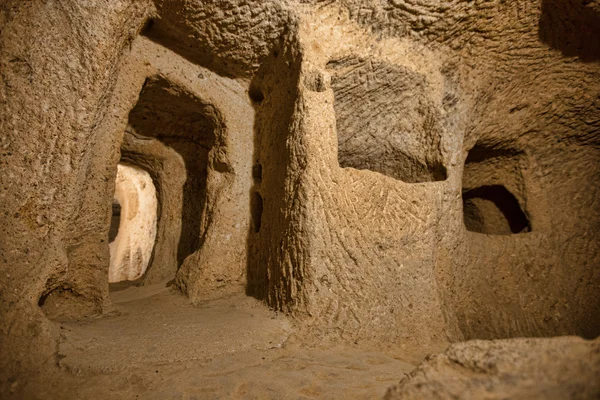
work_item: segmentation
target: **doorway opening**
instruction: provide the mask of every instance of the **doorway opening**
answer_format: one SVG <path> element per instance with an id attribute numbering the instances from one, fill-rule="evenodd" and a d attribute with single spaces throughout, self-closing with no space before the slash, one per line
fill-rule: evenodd
<path id="1" fill-rule="evenodd" d="M 110 282 L 117 282 L 126 279 L 134 286 L 143 286 L 173 281 L 187 257 L 197 252 L 204 244 L 207 230 L 212 221 L 211 214 L 213 205 L 209 183 L 209 177 L 213 169 L 219 171 L 221 164 L 215 161 L 219 154 L 213 151 L 217 138 L 224 128 L 220 115 L 213 105 L 204 102 L 192 92 L 161 75 L 146 78 L 137 103 L 131 111 L 121 147 L 121 163 L 146 171 L 146 187 L 153 187 L 156 204 L 152 206 L 154 222 L 151 232 L 153 246 L 140 247 L 138 252 L 130 253 L 126 262 L 134 263 L 136 259 L 141 259 L 135 273 L 117 277 L 111 272 Z M 120 227 L 112 226 L 111 232 L 118 231 L 115 242 L 111 243 L 111 255 L 118 257 L 120 253 L 114 248 L 125 228 L 126 220 L 126 206 L 120 197 L 113 201 L 120 204 L 113 206 L 113 226 L 120 219 Z M 112 291 L 123 288 L 111 284 Z"/>
<path id="2" fill-rule="evenodd" d="M 143 276 L 149 265 L 156 237 L 157 225 L 157 202 L 156 189 L 148 172 L 140 168 L 120 163 L 117 168 L 117 175 L 112 209 L 111 228 L 109 234 L 110 265 L 109 270 L 109 283 L 115 283 L 125 281 L 134 281 Z M 114 240 L 110 240 L 114 234 Z"/>

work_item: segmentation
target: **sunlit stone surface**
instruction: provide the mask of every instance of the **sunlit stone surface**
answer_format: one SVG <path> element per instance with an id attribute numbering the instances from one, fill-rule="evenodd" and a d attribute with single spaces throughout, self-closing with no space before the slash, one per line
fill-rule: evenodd
<path id="1" fill-rule="evenodd" d="M 157 217 L 157 203 L 156 190 L 151 178 L 147 172 L 135 167 L 119 164 L 118 169 L 115 188 L 115 198 L 121 205 L 121 215 L 118 233 L 114 241 L 109 245 L 110 253 L 109 282 L 113 283 L 126 280 L 136 280 L 144 274 L 149 264 L 156 235 Z"/>

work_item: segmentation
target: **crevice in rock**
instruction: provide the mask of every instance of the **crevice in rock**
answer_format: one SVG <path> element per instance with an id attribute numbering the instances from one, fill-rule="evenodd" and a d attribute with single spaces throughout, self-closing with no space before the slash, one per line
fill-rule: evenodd
<path id="1" fill-rule="evenodd" d="M 259 86 L 258 86 L 254 81 L 250 84 L 248 93 L 250 98 L 254 103 L 259 104 L 264 100 L 264 95 Z"/>
<path id="2" fill-rule="evenodd" d="M 252 196 L 251 207 L 252 224 L 254 232 L 256 233 L 260 232 L 262 222 L 263 206 L 263 198 L 258 192 L 254 192 Z"/>
<path id="3" fill-rule="evenodd" d="M 117 237 L 120 226 L 121 220 L 121 205 L 117 199 L 113 199 L 112 207 L 111 222 L 109 230 L 109 243 L 112 243 L 115 239 Z"/>

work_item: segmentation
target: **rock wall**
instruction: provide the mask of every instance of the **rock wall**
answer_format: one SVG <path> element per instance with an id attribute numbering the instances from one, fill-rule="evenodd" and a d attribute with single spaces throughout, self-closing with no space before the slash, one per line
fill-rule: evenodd
<path id="1" fill-rule="evenodd" d="M 101 222 L 87 220 L 89 204 L 112 197 L 102 186 L 89 187 L 90 178 L 104 173 L 92 150 L 95 144 L 114 148 L 116 140 L 109 137 L 98 143 L 98 135 L 102 128 L 113 123 L 110 102 L 115 85 L 118 68 L 128 44 L 137 34 L 148 14 L 149 6 L 143 2 L 81 2 L 75 1 L 43 2 L 6 1 L 1 6 L 0 64 L 2 73 L 0 130 L 2 134 L 0 240 L 1 257 L 0 306 L 3 321 L 0 338 L 3 377 L 11 378 L 34 372 L 43 363 L 52 363 L 58 332 L 39 308 L 40 299 L 55 291 L 72 298 L 80 307 L 79 313 L 100 311 L 108 290 L 108 285 L 96 285 L 101 278 L 107 283 L 108 247 L 106 242 L 102 252 L 89 251 L 99 240 L 105 240 L 109 216 L 108 207 Z M 114 173 L 107 185 L 114 185 Z"/>
<path id="2" fill-rule="evenodd" d="M 127 127 L 121 146 L 121 160 L 129 164 L 137 166 L 150 174 L 157 191 L 157 227 L 156 240 L 151 249 L 152 257 L 147 271 L 143 277 L 145 283 L 159 282 L 174 276 L 178 267 L 178 246 L 182 228 L 181 211 L 183 207 L 183 188 L 186 177 L 185 166 L 183 159 L 177 152 L 156 139 L 149 137 L 136 136 L 132 127 Z"/>
<path id="3" fill-rule="evenodd" d="M 121 160 L 147 170 L 158 192 L 157 237 L 142 285 L 172 279 L 194 302 L 244 291 L 295 317 L 299 330 L 310 340 L 426 345 L 466 339 L 573 334 L 594 337 L 599 334 L 600 254 L 598 198 L 600 105 L 599 88 L 598 3 L 563 0 L 530 2 L 333 1 L 113 1 L 83 2 L 68 0 L 22 2 L 9 0 L 0 5 L 0 164 L 0 298 L 2 370 L 8 381 L 52 361 L 58 332 L 48 318 L 80 317 L 108 311 L 109 228 L 117 165 Z"/>
<path id="4" fill-rule="evenodd" d="M 433 399 L 449 399 L 462 398 L 485 399 L 529 399 L 533 398 L 556 399 L 592 399 L 600 397 L 600 345 L 599 340 L 587 341 L 573 337 L 483 341 L 477 340 L 453 345 L 442 354 L 431 355 L 418 367 L 402 379 L 399 384 L 389 389 L 384 398 L 385 400 L 426 398 Z"/>

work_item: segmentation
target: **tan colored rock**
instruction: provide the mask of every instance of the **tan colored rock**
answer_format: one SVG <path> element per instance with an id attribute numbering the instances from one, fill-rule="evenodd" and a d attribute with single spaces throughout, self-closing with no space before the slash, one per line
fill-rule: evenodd
<path id="1" fill-rule="evenodd" d="M 113 283 L 128 280 L 133 281 L 144 275 L 151 259 L 156 237 L 157 226 L 157 202 L 156 189 L 149 174 L 145 171 L 129 165 L 119 164 L 117 168 L 117 174 L 115 188 L 115 200 L 121 205 L 119 228 L 115 240 L 109 244 L 110 254 L 109 283 Z"/>
<path id="2" fill-rule="evenodd" d="M 3 323 L 0 329 L 0 367 L 3 384 L 27 376 L 36 376 L 53 361 L 59 328 L 48 320 L 38 305 L 44 297 L 50 305 L 54 294 L 78 306 L 78 315 L 100 313 L 107 299 L 109 257 L 107 236 L 113 192 L 109 189 L 114 185 L 118 155 L 117 137 L 110 133 L 124 130 L 113 118 L 118 109 L 110 106 L 118 70 L 128 43 L 136 36 L 150 12 L 147 2 L 78 1 L 50 2 L 8 0 L 1 4 L 0 67 L 2 79 L 0 86 L 0 128 L 2 143 L 0 184 L 2 198 L 0 202 L 0 312 Z M 105 158 L 115 159 L 113 164 L 106 163 Z"/>
<path id="3" fill-rule="evenodd" d="M 600 334 L 600 213 L 598 209 L 600 166 L 600 55 L 598 2 L 567 0 L 523 2 L 402 0 L 274 1 L 233 0 L 77 1 L 5 0 L 0 6 L 0 316 L 0 379 L 12 383 L 51 370 L 60 330 L 51 320 L 77 319 L 111 312 L 109 277 L 110 264 L 109 231 L 119 162 L 146 170 L 155 185 L 157 205 L 156 241 L 139 285 L 170 281 L 194 303 L 244 293 L 293 318 L 299 336 L 308 344 L 365 342 L 423 348 L 464 340 L 566 335 L 594 338 Z"/>
<path id="4" fill-rule="evenodd" d="M 121 145 L 121 160 L 144 169 L 150 173 L 157 189 L 158 215 L 156 239 L 147 272 L 143 277 L 144 284 L 161 282 L 174 276 L 178 267 L 178 245 L 182 227 L 181 212 L 183 205 L 183 188 L 186 177 L 184 161 L 177 152 L 158 140 L 135 135 L 135 131 L 132 127 L 128 126 Z"/>
<path id="5" fill-rule="evenodd" d="M 403 399 L 524 399 L 597 399 L 600 395 L 600 340 L 588 341 L 572 337 L 547 339 L 518 339 L 487 341 L 476 340 L 453 345 L 444 353 L 430 356 L 418 367 L 402 379 L 398 385 L 389 389 L 384 398 L 388 400 Z"/>

